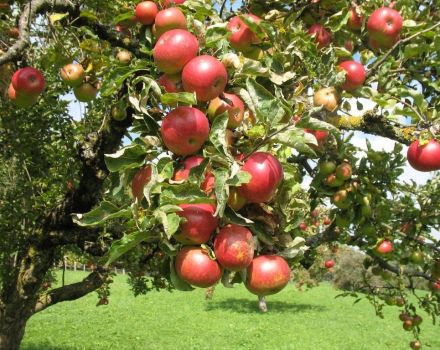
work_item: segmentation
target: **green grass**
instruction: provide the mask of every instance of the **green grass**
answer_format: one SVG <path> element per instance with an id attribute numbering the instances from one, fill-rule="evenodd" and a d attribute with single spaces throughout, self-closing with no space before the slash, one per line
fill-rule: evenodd
<path id="1" fill-rule="evenodd" d="M 97 298 L 95 292 L 77 301 L 58 304 L 34 316 L 28 323 L 22 350 L 71 350 L 76 349 L 99 350 L 120 349 L 141 350 L 154 349 L 163 350 L 210 349 L 251 349 L 352 350 L 409 349 L 408 344 L 413 334 L 404 331 L 398 318 L 399 311 L 398 307 L 386 307 L 384 320 L 375 316 L 372 306 L 364 300 L 354 306 L 352 298 L 334 298 L 339 292 L 326 284 L 305 292 L 299 292 L 292 286 L 288 286 L 280 293 L 268 298 L 269 313 L 261 315 L 256 308 L 256 297 L 250 294 L 241 285 L 229 290 L 219 285 L 212 301 L 204 301 L 204 290 L 199 289 L 192 292 L 152 292 L 145 296 L 133 297 L 123 276 L 117 276 L 113 285 L 109 306 L 96 307 Z M 432 345 L 431 349 L 440 349 L 439 327 L 431 325 L 426 318 L 422 328 L 422 342 Z M 82 273 L 67 272 L 67 283 L 82 278 Z"/>

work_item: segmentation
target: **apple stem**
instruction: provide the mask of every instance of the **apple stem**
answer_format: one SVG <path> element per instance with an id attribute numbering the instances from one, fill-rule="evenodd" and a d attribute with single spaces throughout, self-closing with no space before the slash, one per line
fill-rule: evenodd
<path id="1" fill-rule="evenodd" d="M 259 310 L 264 313 L 268 311 L 268 310 L 265 298 L 264 296 L 260 296 L 258 297 L 259 301 Z"/>

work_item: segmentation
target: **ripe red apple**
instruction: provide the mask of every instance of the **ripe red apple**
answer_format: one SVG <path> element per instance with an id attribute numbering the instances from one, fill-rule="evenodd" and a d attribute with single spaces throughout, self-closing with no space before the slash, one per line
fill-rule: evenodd
<path id="1" fill-rule="evenodd" d="M 210 129 L 208 120 L 204 113 L 195 108 L 186 106 L 181 106 L 168 113 L 166 117 L 163 119 L 161 127 L 161 134 L 166 147 L 172 152 L 178 155 L 190 155 L 196 153 L 208 139 Z"/>
<path id="2" fill-rule="evenodd" d="M 221 228 L 214 242 L 214 251 L 217 259 L 221 266 L 231 271 L 239 271 L 248 267 L 252 262 L 254 254 L 254 241 L 252 233 L 250 230 L 243 226 L 233 224 L 229 224 Z"/>
<path id="3" fill-rule="evenodd" d="M 346 72 L 345 81 L 341 86 L 342 89 L 348 91 L 352 91 L 360 87 L 364 84 L 366 77 L 366 71 L 364 67 L 361 63 L 354 61 L 344 61 L 339 64 L 338 67 Z"/>
<path id="4" fill-rule="evenodd" d="M 323 224 L 326 225 L 330 225 L 331 224 L 331 220 L 327 217 L 325 217 L 323 221 Z"/>
<path id="5" fill-rule="evenodd" d="M 318 43 L 318 47 L 321 48 L 327 46 L 331 43 L 332 39 L 330 32 L 329 32 L 320 24 L 316 23 L 309 28 L 308 33 L 309 34 L 315 37 L 315 41 Z"/>
<path id="6" fill-rule="evenodd" d="M 156 30 L 155 36 L 158 38 L 167 31 L 174 29 L 187 29 L 187 24 L 186 19 L 182 11 L 176 7 L 172 7 L 159 11 L 155 19 L 155 32 Z"/>
<path id="7" fill-rule="evenodd" d="M 150 181 L 151 177 L 152 170 L 150 165 L 145 166 L 147 167 L 142 168 L 136 172 L 132 180 L 131 186 L 132 194 L 132 195 L 140 201 L 144 196 L 143 191 L 145 185 Z"/>
<path id="8" fill-rule="evenodd" d="M 116 59 L 123 64 L 128 65 L 132 59 L 132 53 L 126 50 L 122 50 L 118 52 L 116 56 Z"/>
<path id="9" fill-rule="evenodd" d="M 209 101 L 219 96 L 224 90 L 227 83 L 228 77 L 226 69 L 222 63 L 215 57 L 207 55 L 201 55 L 190 60 L 183 69 L 182 74 L 182 81 L 185 92 L 195 92 L 198 101 Z"/>
<path id="10" fill-rule="evenodd" d="M 202 204 L 180 204 L 179 207 L 184 210 L 176 213 L 187 220 L 186 222 L 181 224 L 178 233 L 174 235 L 176 240 L 184 244 L 202 244 L 207 242 L 217 226 L 218 220 L 213 215 L 215 211 L 215 205 L 200 203 Z"/>
<path id="11" fill-rule="evenodd" d="M 74 89 L 74 94 L 77 99 L 81 102 L 89 102 L 95 99 L 98 93 L 98 89 L 89 83 L 83 83 Z"/>
<path id="12" fill-rule="evenodd" d="M 262 255 L 254 258 L 247 269 L 246 288 L 252 293 L 259 296 L 263 296 L 275 294 L 282 290 L 287 285 L 290 280 L 290 268 L 285 259 L 279 256 L 271 255 Z"/>
<path id="13" fill-rule="evenodd" d="M 187 180 L 189 176 L 191 169 L 199 165 L 204 161 L 204 157 L 200 156 L 191 156 L 186 158 L 183 162 L 183 167 L 177 170 L 174 175 L 173 180 L 178 181 Z M 211 171 L 206 171 L 204 181 L 202 182 L 200 187 L 204 192 L 209 193 L 213 190 L 215 183 L 215 178 Z"/>
<path id="14" fill-rule="evenodd" d="M 328 269 L 333 268 L 335 265 L 335 261 L 330 259 L 331 260 L 326 260 L 324 264 L 324 266 Z"/>
<path id="15" fill-rule="evenodd" d="M 76 63 L 72 63 L 72 64 L 65 65 L 64 67 L 60 69 L 60 75 L 63 81 L 67 84 L 72 87 L 76 87 L 82 84 L 86 74 L 81 64 Z"/>
<path id="16" fill-rule="evenodd" d="M 12 85 L 11 83 L 8 88 L 8 96 L 11 101 L 13 101 L 16 106 L 20 108 L 28 108 L 36 104 L 39 95 L 29 95 L 17 93 L 17 92 Z"/>
<path id="17" fill-rule="evenodd" d="M 318 209 L 314 209 L 311 213 L 311 216 L 316 218 L 317 217 L 319 216 L 319 211 Z"/>
<path id="18" fill-rule="evenodd" d="M 252 45 L 256 44 L 260 42 L 260 40 L 257 36 L 245 23 L 239 16 L 235 16 L 227 23 L 227 28 L 231 33 L 228 39 L 232 47 L 238 51 L 246 52 L 252 50 Z M 260 18 L 252 14 L 246 14 L 248 19 L 255 23 L 259 23 L 261 20 Z"/>
<path id="19" fill-rule="evenodd" d="M 163 75 L 159 77 L 158 82 L 164 89 L 167 93 L 173 93 L 182 92 L 183 90 L 180 74 L 177 74 L 173 75 L 163 74 Z"/>
<path id="20" fill-rule="evenodd" d="M 235 94 L 224 93 L 221 97 L 217 97 L 210 102 L 207 112 L 208 116 L 211 121 L 216 117 L 222 113 L 227 112 L 229 117 L 227 127 L 230 129 L 234 129 L 238 127 L 242 122 L 244 115 L 244 109 L 245 109 L 243 101 Z"/>
<path id="21" fill-rule="evenodd" d="M 252 176 L 248 183 L 244 184 L 239 187 L 239 192 L 249 203 L 261 203 L 269 201 L 273 196 L 278 186 L 283 179 L 283 169 L 279 161 L 272 154 L 264 152 L 255 152 L 246 160 L 242 168 L 242 171 L 246 171 Z"/>
<path id="22" fill-rule="evenodd" d="M 299 225 L 299 229 L 303 231 L 306 231 L 308 229 L 308 225 L 307 224 L 303 222 L 304 223 L 300 223 Z"/>
<path id="23" fill-rule="evenodd" d="M 388 48 L 392 47 L 399 37 L 403 24 L 403 20 L 399 12 L 391 8 L 387 7 L 382 7 L 375 10 L 368 19 L 367 26 L 369 37 L 374 45 L 380 48 Z"/>
<path id="24" fill-rule="evenodd" d="M 245 198 L 240 194 L 238 190 L 234 188 L 230 188 L 230 191 L 227 203 L 234 211 L 238 211 L 243 208 L 246 204 L 247 202 Z"/>
<path id="25" fill-rule="evenodd" d="M 151 1 L 143 1 L 138 4 L 137 5 L 135 11 L 135 16 L 138 22 L 139 22 L 144 25 L 150 25 L 154 23 L 155 22 L 155 18 L 158 12 L 158 9 L 157 4 Z"/>
<path id="26" fill-rule="evenodd" d="M 344 180 L 348 180 L 352 175 L 352 168 L 350 164 L 345 162 L 343 162 L 336 167 L 336 169 L 335 173 L 337 178 L 346 181 Z"/>
<path id="27" fill-rule="evenodd" d="M 407 152 L 407 156 L 409 164 L 416 170 L 425 172 L 439 170 L 440 168 L 440 142 L 434 139 L 432 139 L 427 143 L 421 146 L 418 140 L 413 141 L 409 147 Z"/>
<path id="28" fill-rule="evenodd" d="M 393 251 L 393 243 L 387 240 L 383 240 L 376 248 L 376 251 L 381 254 L 387 254 Z"/>
<path id="29" fill-rule="evenodd" d="M 438 293 L 440 292 L 440 280 L 436 280 L 438 281 L 432 282 L 429 283 L 429 287 L 433 292 Z"/>
<path id="30" fill-rule="evenodd" d="M 176 257 L 175 264 L 176 273 L 179 277 L 188 283 L 197 287 L 206 288 L 214 285 L 220 280 L 222 273 L 220 266 L 216 261 L 211 259 L 206 251 L 198 247 L 183 247 Z"/>
<path id="31" fill-rule="evenodd" d="M 347 26 L 350 30 L 355 31 L 360 31 L 362 27 L 363 19 L 364 21 L 364 16 L 360 13 L 356 7 L 352 7 L 349 11 L 350 12 L 350 16 L 347 23 Z"/>
<path id="32" fill-rule="evenodd" d="M 44 91 L 45 87 L 45 79 L 40 71 L 32 67 L 26 67 L 18 70 L 14 73 L 11 80 L 11 84 L 17 93 L 25 95 L 38 95 Z"/>
<path id="33" fill-rule="evenodd" d="M 328 131 L 316 130 L 305 129 L 304 131 L 313 135 L 314 135 L 318 143 L 323 141 L 326 140 L 329 134 L 329 132 Z"/>
<path id="34" fill-rule="evenodd" d="M 329 87 L 327 88 L 323 88 L 315 92 L 314 95 L 313 101 L 315 106 L 323 106 L 327 111 L 331 112 L 335 111 L 339 104 L 341 97 L 338 91 L 333 87 Z"/>
<path id="35" fill-rule="evenodd" d="M 154 60 L 158 68 L 165 73 L 170 74 L 175 74 L 181 71 L 188 62 L 197 56 L 199 48 L 199 44 L 197 39 L 194 35 L 187 31 L 182 29 L 172 29 L 172 30 L 165 32 L 158 40 L 153 50 L 153 54 Z"/>

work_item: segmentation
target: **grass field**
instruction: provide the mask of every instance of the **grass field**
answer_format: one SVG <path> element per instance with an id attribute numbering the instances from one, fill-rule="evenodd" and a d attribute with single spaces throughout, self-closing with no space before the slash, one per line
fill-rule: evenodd
<path id="1" fill-rule="evenodd" d="M 22 350 L 71 350 L 76 349 L 99 350 L 117 349 L 144 350 L 229 349 L 251 349 L 352 350 L 409 349 L 408 344 L 412 337 L 410 333 L 404 332 L 398 317 L 399 309 L 395 307 L 386 307 L 384 320 L 375 316 L 372 306 L 364 300 L 354 306 L 351 298 L 334 298 L 339 292 L 327 284 L 305 292 L 299 292 L 291 285 L 280 293 L 268 298 L 269 313 L 261 315 L 256 308 L 256 297 L 250 294 L 241 286 L 230 289 L 219 286 L 215 292 L 213 300 L 205 302 L 203 289 L 190 292 L 152 292 L 145 296 L 133 297 L 123 276 L 117 276 L 113 285 L 109 306 L 96 307 L 97 298 L 95 293 L 76 301 L 58 304 L 36 315 L 29 321 Z M 435 326 L 424 320 L 422 341 L 434 350 L 440 349 L 440 326 Z M 82 273 L 67 272 L 67 283 L 83 277 Z"/>

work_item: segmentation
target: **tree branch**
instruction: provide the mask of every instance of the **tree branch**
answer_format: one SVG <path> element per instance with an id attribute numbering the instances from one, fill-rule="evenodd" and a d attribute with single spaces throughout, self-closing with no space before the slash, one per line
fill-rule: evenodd
<path id="1" fill-rule="evenodd" d="M 33 0 L 26 4 L 20 17 L 18 26 L 19 30 L 19 36 L 16 42 L 9 48 L 7 52 L 0 56 L 0 65 L 18 58 L 24 50 L 29 45 L 30 31 L 30 27 L 35 16 L 49 11 L 74 11 L 79 4 L 78 0 Z"/>
<path id="2" fill-rule="evenodd" d="M 410 41 L 424 33 L 428 32 L 440 26 L 440 22 L 439 22 L 434 25 L 428 28 L 414 34 L 404 39 L 401 39 L 396 42 L 380 59 L 376 60 L 372 66 L 368 71 L 366 75 L 367 78 L 371 76 L 379 67 L 393 52 L 399 45 L 406 43 Z"/>
<path id="3" fill-rule="evenodd" d="M 95 290 L 101 286 L 105 282 L 107 278 L 107 271 L 101 268 L 98 269 L 89 274 L 87 277 L 80 282 L 75 283 L 51 290 L 41 295 L 40 296 L 35 306 L 34 313 L 40 312 L 48 307 L 61 302 L 74 300 L 78 299 Z"/>

